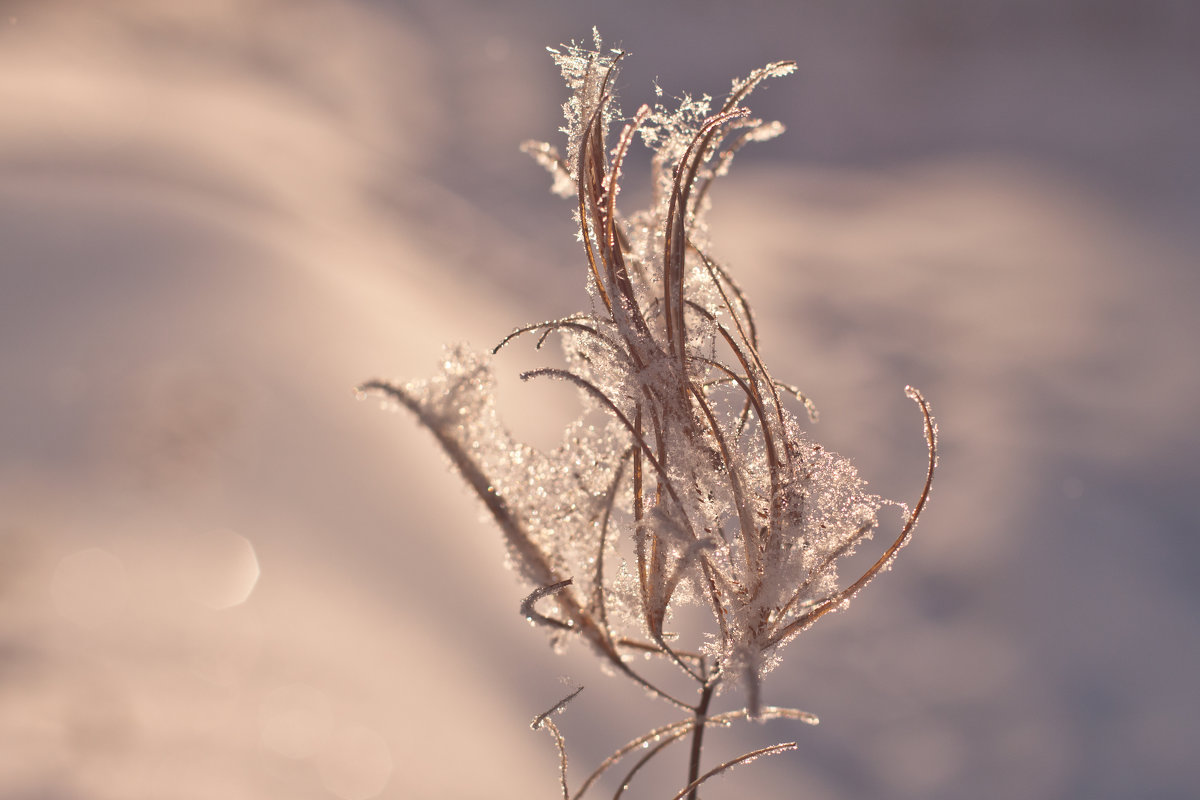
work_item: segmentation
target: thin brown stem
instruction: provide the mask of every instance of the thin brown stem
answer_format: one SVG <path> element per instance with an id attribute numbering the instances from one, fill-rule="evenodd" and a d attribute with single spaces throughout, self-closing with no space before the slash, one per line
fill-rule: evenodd
<path id="1" fill-rule="evenodd" d="M 564 621 L 544 615 L 536 610 L 534 606 L 542 598 L 561 592 L 573 584 L 573 578 L 569 578 L 544 587 L 537 588 L 526 597 L 520 607 L 520 612 L 527 620 L 553 628 L 563 630 L 573 630 L 575 626 L 572 620 Z"/>
<path id="2" fill-rule="evenodd" d="M 619 748 L 601 763 L 583 783 L 573 796 L 573 800 L 580 800 L 605 772 L 618 763 L 628 754 L 649 745 L 649 743 L 663 740 L 678 741 L 697 724 L 697 717 L 694 717 L 667 724 L 651 730 Z M 760 709 L 758 720 L 791 719 L 815 726 L 819 721 L 815 715 L 796 709 L 768 706 Z M 726 727 L 734 721 L 748 717 L 748 708 L 705 717 L 702 724 L 707 727 L 718 726 Z"/>
<path id="3" fill-rule="evenodd" d="M 625 776 L 614 795 L 612 800 L 619 800 L 630 786 L 635 775 L 664 749 L 682 737 L 682 732 L 680 735 L 667 738 L 659 742 L 646 753 L 643 757 L 638 760 Z"/>
<path id="4" fill-rule="evenodd" d="M 938 459 L 937 430 L 928 403 L 917 389 L 908 386 L 905 393 L 919 405 L 922 413 L 929 455 L 926 478 L 918 500 L 911 514 L 897 537 L 879 559 L 855 582 L 832 596 L 770 637 L 764 646 L 764 650 L 773 647 L 806 629 L 822 616 L 836 609 L 855 594 L 892 560 L 899 549 L 909 542 L 914 527 L 928 500 Z"/>
<path id="5" fill-rule="evenodd" d="M 608 620 L 604 581 L 605 553 L 607 541 L 607 533 L 616 495 L 633 448 L 629 448 L 621 459 L 605 497 L 600 527 L 599 541 L 597 548 L 593 603 L 602 629 L 611 643 L 614 638 Z"/>
<path id="6" fill-rule="evenodd" d="M 707 682 L 701 691 L 701 697 L 696 709 L 695 725 L 692 734 L 692 743 L 689 761 L 688 784 L 693 787 L 688 796 L 688 800 L 698 800 L 698 779 L 701 760 L 704 733 L 706 728 L 705 720 L 715 685 Z"/>
<path id="7" fill-rule="evenodd" d="M 680 800 L 686 796 L 693 796 L 697 787 L 709 779 L 729 770 L 738 765 L 753 761 L 764 756 L 796 749 L 797 742 L 785 742 L 755 750 L 725 762 L 696 779 L 671 799 Z"/>

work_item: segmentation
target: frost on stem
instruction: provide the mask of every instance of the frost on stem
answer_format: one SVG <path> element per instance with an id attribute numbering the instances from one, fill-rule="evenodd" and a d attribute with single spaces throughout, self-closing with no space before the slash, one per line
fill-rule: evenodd
<path id="1" fill-rule="evenodd" d="M 549 709 L 536 717 L 531 723 L 531 729 L 536 730 L 543 727 L 549 730 L 554 739 L 555 744 L 559 757 L 560 784 L 564 800 L 569 800 L 569 790 L 567 780 L 567 769 L 568 763 L 564 738 L 552 719 L 555 714 L 559 713 L 577 696 L 582 692 L 584 687 L 580 686 Z"/>
<path id="2" fill-rule="evenodd" d="M 709 693 L 719 685 L 741 682 L 748 687 L 750 717 L 759 713 L 759 681 L 776 664 L 781 647 L 827 612 L 839 609 L 893 559 L 908 538 L 926 501 L 936 460 L 936 430 L 925 398 L 909 389 L 923 416 L 930 461 L 920 499 L 891 543 L 868 571 L 845 584 L 838 565 L 875 532 L 883 499 L 868 492 L 852 463 L 809 439 L 795 412 L 815 422 L 815 410 L 802 392 L 773 378 L 760 357 L 757 327 L 744 292 L 710 251 L 705 220 L 711 186 L 743 144 L 775 137 L 783 126 L 753 118 L 743 103 L 764 80 L 793 72 L 792 62 L 771 63 L 734 84 L 724 101 L 684 96 L 674 108 L 646 105 L 624 118 L 613 99 L 620 51 L 603 50 L 597 37 L 593 48 L 572 45 L 550 50 L 572 94 L 565 106 L 566 156 L 545 142 L 523 146 L 552 173 L 555 191 L 573 197 L 591 299 L 590 308 L 566 318 L 521 327 L 500 341 L 493 352 L 526 334 L 537 334 L 538 348 L 552 334 L 562 342 L 566 366 L 530 371 L 524 380 L 563 380 L 579 388 L 584 410 L 555 450 L 545 454 L 515 441 L 496 417 L 490 360 L 461 346 L 447 350 L 440 375 L 422 382 L 365 384 L 415 413 L 497 520 L 506 539 L 512 565 L 533 590 L 521 612 L 563 634 L 578 634 L 604 659 L 654 693 L 696 715 L 697 746 Z M 656 652 L 701 684 L 705 698 L 698 707 L 677 700 L 630 667 L 632 652 Z M 628 149 L 639 139 L 651 150 L 651 206 L 625 217 L 617 209 L 618 184 Z M 671 612 L 684 604 L 699 604 L 711 611 L 712 633 L 688 651 L 664 633 Z M 608 128 L 622 119 L 622 129 L 612 142 Z"/>

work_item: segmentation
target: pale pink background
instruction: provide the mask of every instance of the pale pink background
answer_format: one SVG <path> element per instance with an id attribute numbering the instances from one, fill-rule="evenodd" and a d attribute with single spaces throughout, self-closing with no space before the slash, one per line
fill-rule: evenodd
<path id="1" fill-rule="evenodd" d="M 584 652 L 557 658 L 516 613 L 522 591 L 504 569 L 499 539 L 413 420 L 355 400 L 351 387 L 366 377 L 418 377 L 432 372 L 446 340 L 489 346 L 518 323 L 564 315 L 583 304 L 583 271 L 566 204 L 547 194 L 548 178 L 516 150 L 521 139 L 555 137 L 565 93 L 543 47 L 600 31 L 632 52 L 619 85 L 627 111 L 663 90 L 715 93 L 766 60 L 796 58 L 800 72 L 756 95 L 755 111 L 788 124 L 786 137 L 744 153 L 714 197 L 714 242 L 757 304 L 768 363 L 815 398 L 824 415 L 812 435 L 853 459 L 878 492 L 911 501 L 919 485 L 924 444 L 905 383 L 923 388 L 943 425 L 942 471 L 915 543 L 852 607 L 800 637 L 766 687 L 766 700 L 819 713 L 819 728 L 779 723 L 713 734 L 712 757 L 792 737 L 801 748 L 716 781 L 706 797 L 901 798 L 1186 798 L 1198 784 L 1198 512 L 1200 239 L 1192 228 L 1200 201 L 1195 7 L 1183 3 L 1055 2 L 806 3 L 261 0 L 7 2 L 0 6 L 0 790 L 4 798 L 551 798 L 557 791 L 553 748 L 526 723 L 580 682 L 588 687 L 563 718 L 576 776 L 620 742 L 676 714 L 596 669 Z M 522 386 L 512 376 L 538 359 L 520 346 L 499 361 L 503 409 L 526 439 L 550 447 L 574 400 L 561 386 Z M 670 796 L 683 776 L 678 754 L 637 796 Z M 641 196 L 631 168 L 627 200 Z"/>

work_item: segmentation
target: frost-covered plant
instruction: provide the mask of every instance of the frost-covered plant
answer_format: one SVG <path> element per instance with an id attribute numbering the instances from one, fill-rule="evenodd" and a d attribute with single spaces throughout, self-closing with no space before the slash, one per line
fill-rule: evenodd
<path id="1" fill-rule="evenodd" d="M 560 638 L 582 638 L 607 664 L 690 716 L 621 747 L 575 791 L 579 798 L 607 768 L 635 749 L 650 748 L 630 774 L 670 743 L 693 734 L 688 780 L 678 797 L 693 796 L 702 780 L 745 760 L 794 747 L 794 742 L 763 748 L 700 775 L 703 730 L 742 717 L 785 717 L 816 722 L 805 712 L 760 705 L 760 681 L 777 664 L 782 647 L 826 613 L 843 606 L 905 546 L 929 493 L 936 457 L 936 431 L 926 400 L 911 386 L 906 392 L 921 408 L 929 452 L 928 472 L 919 499 L 882 555 L 854 581 L 840 582 L 838 567 L 877 528 L 882 499 L 868 492 L 851 463 L 808 439 L 785 399 L 800 403 L 814 422 L 816 412 L 801 392 L 774 379 L 760 359 L 757 328 L 744 294 L 710 252 L 704 220 L 710 186 L 744 143 L 776 137 L 783 126 L 752 118 L 741 104 L 762 81 L 794 71 L 790 61 L 771 64 L 734 83 L 727 99 L 713 110 L 710 97 L 684 97 L 676 109 L 644 106 L 627 122 L 611 151 L 605 137 L 611 123 L 622 118 L 613 101 L 613 85 L 622 52 L 602 50 L 597 36 L 594 49 L 574 45 L 551 51 L 573 95 L 565 106 L 568 140 L 565 158 L 548 143 L 527 143 L 524 148 L 553 174 L 555 192 L 577 200 L 576 220 L 588 267 L 591 310 L 514 330 L 492 352 L 524 334 L 538 334 L 538 348 L 553 333 L 563 340 L 566 365 L 527 371 L 522 379 L 558 379 L 578 387 L 585 408 L 557 450 L 546 454 L 515 441 L 497 418 L 489 358 L 461 346 L 447 350 L 441 375 L 407 385 L 372 380 L 362 386 L 410 410 L 431 433 L 501 526 L 513 566 L 533 590 L 520 610 Z M 651 207 L 625 218 L 616 209 L 622 165 L 636 136 L 653 151 Z M 641 668 L 646 654 L 657 655 L 697 685 L 698 702 L 680 700 Z M 674 610 L 690 604 L 706 609 L 711 629 L 689 648 L 667 629 Z M 709 702 L 719 686 L 744 685 L 746 708 L 710 716 Z M 552 730 L 562 756 L 562 796 L 569 797 L 562 739 L 550 718 L 566 701 L 533 722 Z"/>

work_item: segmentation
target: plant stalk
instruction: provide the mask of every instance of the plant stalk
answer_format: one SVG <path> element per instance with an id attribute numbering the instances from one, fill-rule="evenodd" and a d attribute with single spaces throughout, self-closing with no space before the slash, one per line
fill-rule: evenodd
<path id="1" fill-rule="evenodd" d="M 695 718 L 696 722 L 693 732 L 687 786 L 695 783 L 699 776 L 700 765 L 704 733 L 706 728 L 707 711 L 715 688 L 715 683 L 706 681 L 702 688 L 700 700 L 695 710 Z M 687 796 L 687 800 L 698 800 L 698 786 L 694 786 Z"/>

